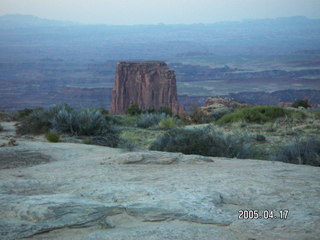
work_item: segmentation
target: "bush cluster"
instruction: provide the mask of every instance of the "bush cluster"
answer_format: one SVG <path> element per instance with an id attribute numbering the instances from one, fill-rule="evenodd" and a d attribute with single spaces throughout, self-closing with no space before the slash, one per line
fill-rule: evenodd
<path id="1" fill-rule="evenodd" d="M 309 100 L 307 99 L 299 99 L 295 101 L 292 105 L 292 107 L 297 108 L 301 107 L 305 108 L 309 108 L 312 106 L 309 104 Z"/>
<path id="2" fill-rule="evenodd" d="M 59 133 L 65 133 L 78 136 L 97 136 L 97 139 L 93 139 L 93 142 L 102 143 L 99 145 L 112 146 L 116 146 L 119 141 L 119 132 L 114 125 L 114 119 L 105 112 L 102 112 L 100 108 L 89 108 L 80 110 L 76 110 L 66 104 L 65 104 L 52 107 L 46 110 L 41 109 L 32 112 L 21 120 L 17 130 L 17 134 L 37 134 L 46 133 L 50 130 Z"/>
<path id="3" fill-rule="evenodd" d="M 225 108 L 217 110 L 216 110 L 211 113 L 211 114 L 206 116 L 204 120 L 204 122 L 208 123 L 212 122 L 217 121 L 227 114 L 228 114 L 234 111 L 233 109 Z"/>
<path id="4" fill-rule="evenodd" d="M 282 147 L 276 154 L 276 155 L 272 157 L 272 160 L 280 161 L 290 163 L 296 164 L 300 164 L 316 166 L 320 166 L 320 137 L 311 137 L 307 139 L 303 139 L 297 138 L 291 143 Z"/>
<path id="5" fill-rule="evenodd" d="M 151 108 L 147 110 L 143 110 L 139 108 L 138 104 L 133 104 L 127 108 L 125 112 L 128 115 L 134 116 L 136 115 L 148 113 L 156 113 L 160 114 L 163 113 L 167 115 L 172 116 L 173 114 L 171 109 L 167 107 L 161 107 L 158 109 Z"/>
<path id="6" fill-rule="evenodd" d="M 163 135 L 151 144 L 150 150 L 154 150 L 172 152 L 180 152 L 186 154 L 197 154 L 206 156 L 246 158 L 260 158 L 260 152 L 252 144 L 253 138 L 245 134 L 225 135 L 223 132 L 216 129 L 212 126 L 208 126 L 204 128 L 184 129 L 179 128 L 170 130 Z"/>
<path id="7" fill-rule="evenodd" d="M 45 135 L 46 139 L 50 142 L 59 142 L 60 136 L 59 134 L 51 132 L 50 132 Z"/>
<path id="8" fill-rule="evenodd" d="M 0 121 L 8 121 L 6 122 L 11 121 L 15 120 L 14 119 L 13 115 L 15 115 L 11 112 L 6 112 L 2 110 L 0 110 Z"/>
<path id="9" fill-rule="evenodd" d="M 164 113 L 143 113 L 145 114 L 140 114 L 137 118 L 137 127 L 146 128 L 155 127 L 153 126 L 158 126 L 158 125 L 162 119 L 163 120 L 167 118 L 167 115 Z"/>
<path id="10" fill-rule="evenodd" d="M 274 106 L 254 106 L 256 107 L 252 107 L 239 109 L 235 112 L 224 115 L 221 119 L 217 121 L 218 124 L 222 124 L 231 123 L 235 122 L 242 121 L 253 123 L 264 123 L 290 114 L 296 111 L 290 110 L 288 110 L 280 107 Z"/>
<path id="11" fill-rule="evenodd" d="M 171 129 L 175 128 L 180 125 L 181 125 L 181 121 L 174 117 L 168 117 L 164 119 L 162 119 L 159 123 L 159 127 L 163 129 Z"/>
<path id="12" fill-rule="evenodd" d="M 41 108 L 32 109 L 28 108 L 24 108 L 26 109 L 18 110 L 19 111 L 15 112 L 14 117 L 15 120 L 20 120 L 26 117 L 32 113 L 32 112 L 41 110 Z"/>

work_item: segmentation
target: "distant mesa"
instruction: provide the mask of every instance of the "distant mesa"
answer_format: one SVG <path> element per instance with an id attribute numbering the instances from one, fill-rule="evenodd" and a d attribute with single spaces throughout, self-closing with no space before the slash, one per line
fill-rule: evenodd
<path id="1" fill-rule="evenodd" d="M 171 109 L 176 114 L 183 113 L 183 107 L 179 105 L 177 97 L 177 91 L 175 74 L 173 70 L 169 69 L 166 63 L 161 61 L 122 61 L 117 63 L 115 77 L 115 81 L 112 93 L 112 97 L 111 112 L 115 114 L 123 114 L 129 106 L 136 104 L 143 110 L 153 109 L 157 110 L 161 107 L 166 107 Z"/>

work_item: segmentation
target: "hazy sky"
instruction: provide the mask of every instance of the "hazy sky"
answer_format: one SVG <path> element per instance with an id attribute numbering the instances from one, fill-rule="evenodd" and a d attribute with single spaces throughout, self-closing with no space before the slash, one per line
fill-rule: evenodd
<path id="1" fill-rule="evenodd" d="M 152 24 L 163 23 L 168 24 L 183 23 L 187 24 L 192 23 L 210 23 L 220 21 L 228 21 L 259 18 L 270 18 L 294 16 L 306 16 L 310 18 L 320 18 L 320 0 L 0 0 L 0 15 L 9 14 L 30 14 L 44 18 L 62 20 L 68 20 L 83 23 L 125 24 Z"/>

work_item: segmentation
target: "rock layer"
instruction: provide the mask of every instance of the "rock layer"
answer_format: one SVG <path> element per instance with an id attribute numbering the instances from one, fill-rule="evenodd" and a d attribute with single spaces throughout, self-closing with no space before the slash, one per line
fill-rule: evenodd
<path id="1" fill-rule="evenodd" d="M 171 109 L 174 113 L 178 114 L 183 111 L 182 107 L 178 104 L 177 95 L 176 80 L 174 71 L 169 69 L 166 63 L 159 61 L 152 61 L 142 62 L 119 62 L 116 67 L 115 82 L 112 94 L 112 100 L 111 111 L 115 114 L 123 114 L 128 107 L 133 104 L 137 104 L 141 110 L 154 109 L 158 109 L 161 107 L 166 107 Z"/>

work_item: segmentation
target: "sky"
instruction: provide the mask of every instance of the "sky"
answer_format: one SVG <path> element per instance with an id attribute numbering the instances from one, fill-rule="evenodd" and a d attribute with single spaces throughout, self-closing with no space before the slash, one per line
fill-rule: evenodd
<path id="1" fill-rule="evenodd" d="M 283 17 L 298 16 L 305 16 L 311 18 L 320 18 L 320 0 L 0 0 L 0 15 L 11 14 L 26 14 L 48 19 L 61 20 L 89 24 L 131 25 L 136 24 L 158 24 L 160 23 L 169 24 L 213 23 L 223 21 L 240 21 L 246 19 L 259 19 Z"/>

